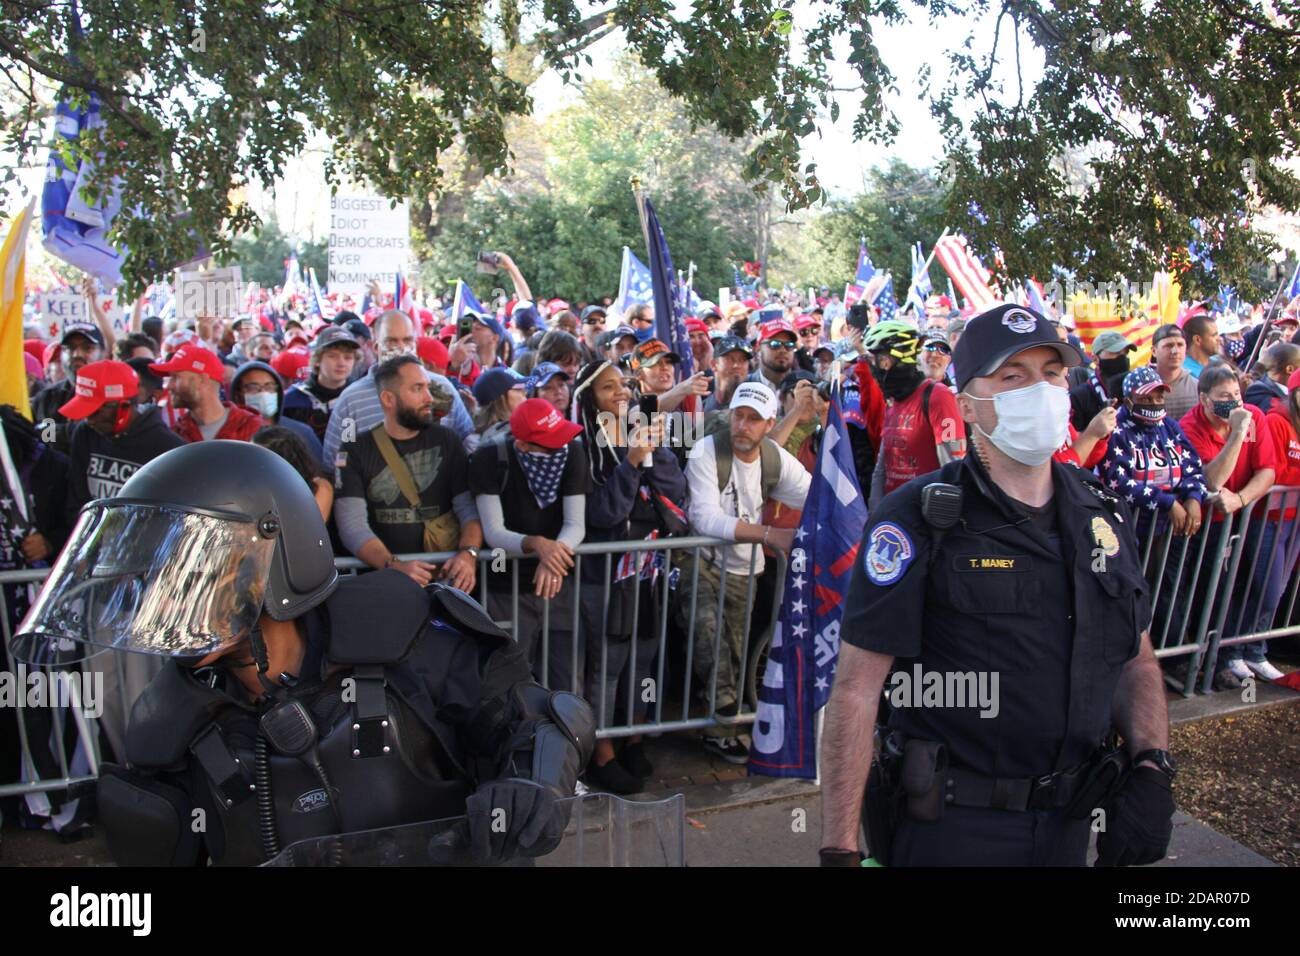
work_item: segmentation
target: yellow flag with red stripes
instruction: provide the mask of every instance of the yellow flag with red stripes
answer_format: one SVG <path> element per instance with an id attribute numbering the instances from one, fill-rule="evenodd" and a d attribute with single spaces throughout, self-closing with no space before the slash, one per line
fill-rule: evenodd
<path id="1" fill-rule="evenodd" d="M 1169 273 L 1156 273 L 1149 294 L 1141 294 L 1125 301 L 1116 298 L 1078 295 L 1071 302 L 1071 310 L 1076 326 L 1076 333 L 1089 352 L 1096 336 L 1107 330 L 1118 331 L 1137 347 L 1130 355 L 1130 367 L 1135 368 L 1150 363 L 1152 354 L 1152 340 L 1155 330 L 1161 325 L 1176 322 L 1179 309 L 1180 286 Z"/>
<path id="2" fill-rule="evenodd" d="M 12 405 L 27 418 L 31 419 L 23 346 L 23 312 L 25 281 L 25 258 L 27 238 L 31 223 L 35 198 L 11 222 L 0 250 L 0 404 Z"/>

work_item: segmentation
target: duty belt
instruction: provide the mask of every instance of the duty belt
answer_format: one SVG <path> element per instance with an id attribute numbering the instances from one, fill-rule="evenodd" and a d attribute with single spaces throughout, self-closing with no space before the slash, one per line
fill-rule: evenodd
<path id="1" fill-rule="evenodd" d="M 1068 770 L 1033 778 L 1003 778 L 987 776 L 956 767 L 949 767 L 946 773 L 944 802 L 949 805 L 1007 810 L 1020 812 L 1057 809 L 1067 806 L 1079 791 L 1087 777 L 1091 765 L 1086 763 Z"/>

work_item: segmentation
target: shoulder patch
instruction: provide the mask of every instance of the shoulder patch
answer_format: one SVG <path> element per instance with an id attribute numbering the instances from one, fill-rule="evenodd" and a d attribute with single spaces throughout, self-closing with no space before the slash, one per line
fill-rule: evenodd
<path id="1" fill-rule="evenodd" d="M 915 549 L 906 531 L 898 525 L 891 522 L 881 522 L 871 529 L 868 538 L 868 545 L 864 557 L 864 568 L 871 581 L 880 586 L 890 585 L 900 579 L 915 556 Z"/>

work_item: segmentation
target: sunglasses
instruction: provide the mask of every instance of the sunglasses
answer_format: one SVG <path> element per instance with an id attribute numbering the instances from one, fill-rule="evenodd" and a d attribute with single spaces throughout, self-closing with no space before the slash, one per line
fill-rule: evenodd
<path id="1" fill-rule="evenodd" d="M 773 339 L 763 343 L 768 347 L 778 351 L 783 350 L 793 350 L 797 348 L 797 343 L 781 340 L 777 340 Z"/>
<path id="2" fill-rule="evenodd" d="M 801 331 L 799 335 L 808 336 L 820 335 L 822 330 L 820 326 L 810 326 Z"/>
<path id="3" fill-rule="evenodd" d="M 602 315 L 594 315 L 585 319 L 583 324 L 588 325 L 604 325 L 606 321 L 606 317 Z"/>
<path id="4" fill-rule="evenodd" d="M 929 343 L 924 346 L 924 350 L 930 352 L 935 352 L 947 355 L 951 355 L 951 348 L 947 345 L 940 343 Z"/>

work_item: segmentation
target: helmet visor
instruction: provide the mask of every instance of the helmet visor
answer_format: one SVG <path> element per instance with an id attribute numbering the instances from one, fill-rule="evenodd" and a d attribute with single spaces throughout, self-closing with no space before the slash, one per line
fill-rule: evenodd
<path id="1" fill-rule="evenodd" d="M 203 656 L 238 643 L 248 635 L 260 616 L 276 539 L 260 534 L 254 522 L 241 515 L 190 512 L 148 504 L 107 501 L 88 504 L 42 590 L 14 637 L 13 650 L 18 658 L 34 664 L 69 663 L 109 649 L 128 650 L 162 656 Z"/>

